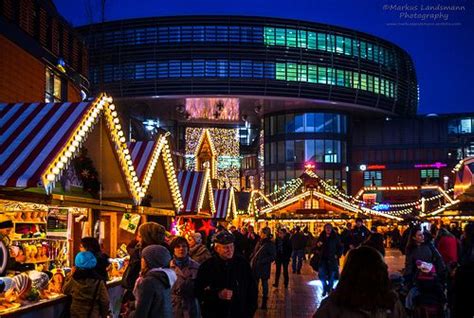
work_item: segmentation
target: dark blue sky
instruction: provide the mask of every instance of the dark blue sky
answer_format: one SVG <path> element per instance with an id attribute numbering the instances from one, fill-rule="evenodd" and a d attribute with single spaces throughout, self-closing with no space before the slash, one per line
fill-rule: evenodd
<path id="1" fill-rule="evenodd" d="M 418 1 L 388 0 L 297 0 L 290 1 L 274 0 L 240 0 L 236 1 L 188 0 L 161 1 L 141 0 L 106 0 L 106 21 L 139 17 L 202 14 L 221 14 L 263 16 L 297 19 L 331 24 L 354 29 L 378 36 L 395 43 L 407 51 L 413 58 L 417 73 L 420 90 L 419 113 L 435 113 L 474 112 L 474 0 L 422 0 Z M 100 15 L 97 4 L 101 0 L 54 0 L 60 13 L 75 26 L 87 24 L 91 21 L 90 15 L 86 14 L 86 3 L 90 3 L 97 8 L 94 12 L 94 21 L 98 23 Z M 437 5 L 465 6 L 451 9 L 432 8 Z M 423 20 L 422 14 L 439 14 L 441 9 L 442 15 L 427 17 Z M 396 8 L 390 5 L 404 5 L 408 3 L 410 7 Z M 413 23 L 431 23 L 431 25 L 413 25 Z M 443 23 L 446 25 L 432 25 L 435 23 Z"/>

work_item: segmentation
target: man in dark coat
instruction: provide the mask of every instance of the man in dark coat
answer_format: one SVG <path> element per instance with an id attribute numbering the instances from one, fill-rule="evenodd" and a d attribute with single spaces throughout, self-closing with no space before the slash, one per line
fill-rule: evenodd
<path id="1" fill-rule="evenodd" d="M 283 268 L 284 285 L 287 289 L 289 281 L 288 267 L 291 256 L 292 250 L 291 244 L 288 233 L 287 233 L 286 229 L 283 228 L 278 231 L 278 235 L 275 242 L 276 248 L 276 255 L 275 264 L 276 262 L 275 282 L 272 287 L 278 287 L 282 266 Z"/>
<path id="2" fill-rule="evenodd" d="M 242 257 L 234 254 L 234 236 L 226 230 L 215 235 L 214 240 L 215 255 L 200 265 L 195 283 L 195 293 L 200 303 L 203 318 L 212 317 L 234 317 L 242 318 L 253 317 L 257 307 L 257 285 L 248 262 Z"/>
<path id="3" fill-rule="evenodd" d="M 317 244 L 320 249 L 320 261 L 318 274 L 323 286 L 323 297 L 332 291 L 336 275 L 339 269 L 339 259 L 342 254 L 343 246 L 337 233 L 333 229 L 332 225 L 328 223 L 325 225 L 324 230 L 320 235 Z"/>
<path id="4" fill-rule="evenodd" d="M 361 243 L 365 241 L 369 235 L 370 233 L 369 229 L 364 225 L 363 224 L 363 220 L 360 218 L 356 218 L 356 224 L 353 230 L 352 231 L 353 241 L 353 245 L 355 248 L 361 245 Z"/>
<path id="5" fill-rule="evenodd" d="M 262 228 L 260 236 L 261 238 L 257 244 L 252 255 L 250 264 L 256 279 L 257 279 L 257 285 L 261 280 L 262 284 L 262 309 L 267 309 L 268 289 L 268 279 L 270 278 L 271 266 L 272 263 L 275 259 L 276 253 L 275 246 L 271 239 L 271 231 L 269 227 Z"/>
<path id="6" fill-rule="evenodd" d="M 295 273 L 300 274 L 305 251 L 306 243 L 307 238 L 304 235 L 300 230 L 300 227 L 296 226 L 295 228 L 295 232 L 292 236 L 291 238 L 292 250 L 292 267 L 293 273 Z"/>

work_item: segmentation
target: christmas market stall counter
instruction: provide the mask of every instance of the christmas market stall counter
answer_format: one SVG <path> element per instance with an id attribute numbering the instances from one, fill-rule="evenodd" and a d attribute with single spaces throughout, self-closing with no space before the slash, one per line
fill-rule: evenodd
<path id="1" fill-rule="evenodd" d="M 50 294 L 47 299 L 30 300 L 33 296 L 31 290 L 25 299 L 10 301 L 3 297 L 16 297 L 17 291 L 8 291 L 1 294 L 0 299 L 0 317 L 5 318 L 52 318 L 61 317 L 64 311 L 68 309 L 68 304 L 70 300 L 68 296 L 61 294 Z M 110 305 L 110 310 L 112 314 L 112 317 L 118 317 L 120 309 L 121 297 L 123 290 L 121 286 L 121 279 L 116 278 L 106 283 L 109 295 Z M 40 292 L 37 297 L 42 297 Z M 4 278 L 0 278 L 0 283 Z M 9 294 L 9 296 L 4 295 Z"/>

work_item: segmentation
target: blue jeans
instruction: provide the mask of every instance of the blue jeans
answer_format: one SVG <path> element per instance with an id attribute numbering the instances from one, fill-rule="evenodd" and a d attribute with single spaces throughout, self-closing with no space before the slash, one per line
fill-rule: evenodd
<path id="1" fill-rule="evenodd" d="M 324 263 L 320 265 L 318 274 L 323 286 L 323 294 L 327 294 L 332 291 L 334 283 L 336 272 L 336 271 L 329 270 L 328 266 Z"/>
<path id="2" fill-rule="evenodd" d="M 304 249 L 300 250 L 293 250 L 292 255 L 292 267 L 293 273 L 301 271 L 304 254 Z"/>

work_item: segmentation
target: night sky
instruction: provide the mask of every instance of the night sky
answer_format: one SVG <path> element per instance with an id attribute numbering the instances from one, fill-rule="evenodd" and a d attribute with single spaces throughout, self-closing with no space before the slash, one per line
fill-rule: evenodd
<path id="1" fill-rule="evenodd" d="M 383 38 L 396 44 L 406 50 L 413 58 L 417 73 L 420 92 L 419 114 L 434 113 L 474 112 L 473 84 L 474 70 L 474 0 L 423 0 L 419 1 L 387 0 L 297 0 L 290 1 L 274 0 L 241 0 L 237 1 L 185 0 L 162 1 L 138 0 L 106 0 L 105 21 L 140 17 L 186 15 L 239 15 L 287 18 L 326 23 L 358 30 Z M 100 21 L 99 0 L 54 0 L 58 10 L 72 25 L 77 26 Z M 85 10 L 87 2 L 96 8 L 93 19 Z M 441 8 L 436 5 L 447 6 L 464 6 L 464 8 Z M 430 25 L 419 25 L 419 23 L 430 23 Z M 424 14 L 434 14 L 431 16 L 421 16 Z M 397 4 L 406 7 L 395 7 Z M 445 25 L 432 25 L 437 23 Z"/>

